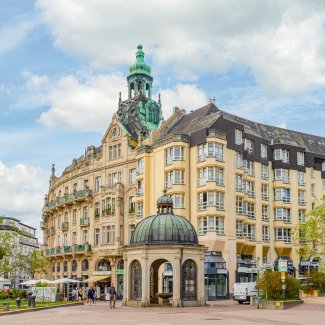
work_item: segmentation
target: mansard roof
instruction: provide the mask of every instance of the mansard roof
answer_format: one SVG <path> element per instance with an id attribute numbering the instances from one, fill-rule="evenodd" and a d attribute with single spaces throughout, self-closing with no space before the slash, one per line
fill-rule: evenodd
<path id="1" fill-rule="evenodd" d="M 201 130 L 212 128 L 218 128 L 213 125 L 216 124 L 220 126 L 224 120 L 232 123 L 243 130 L 246 135 L 250 135 L 264 139 L 275 144 L 283 144 L 302 148 L 306 151 L 316 154 L 325 155 L 325 137 L 317 136 L 296 131 L 281 128 L 256 122 L 228 113 L 217 108 L 213 103 L 209 103 L 209 104 L 187 114 L 182 116 L 176 123 L 161 135 L 164 136 L 175 134 L 184 134 L 191 135 Z"/>

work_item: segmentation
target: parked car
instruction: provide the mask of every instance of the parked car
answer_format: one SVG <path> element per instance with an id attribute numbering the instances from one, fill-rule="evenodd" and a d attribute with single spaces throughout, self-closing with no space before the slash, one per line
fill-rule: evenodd
<path id="1" fill-rule="evenodd" d="M 250 302 L 250 298 L 256 296 L 256 282 L 249 282 L 245 283 L 235 283 L 233 293 L 234 291 L 233 298 L 233 299 L 238 301 L 239 304 L 242 304 L 244 302 Z"/>

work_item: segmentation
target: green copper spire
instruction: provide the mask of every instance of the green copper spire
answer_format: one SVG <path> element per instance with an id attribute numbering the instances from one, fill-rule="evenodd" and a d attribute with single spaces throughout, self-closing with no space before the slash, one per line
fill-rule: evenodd
<path id="1" fill-rule="evenodd" d="M 138 51 L 136 53 L 136 63 L 130 66 L 129 69 L 130 75 L 135 74 L 145 74 L 150 76 L 151 70 L 150 66 L 147 65 L 144 61 L 144 53 L 142 50 L 143 46 L 141 44 L 137 46 Z"/>
<path id="2" fill-rule="evenodd" d="M 161 109 L 160 94 L 158 101 L 152 100 L 152 89 L 153 79 L 151 75 L 151 68 L 144 62 L 144 53 L 142 50 L 142 45 L 137 45 L 136 62 L 128 68 L 130 73 L 127 78 L 128 86 L 128 99 L 123 101 L 120 96 L 119 103 L 118 116 L 121 123 L 134 139 L 138 139 L 139 136 L 143 138 L 148 137 L 151 131 L 157 129 L 161 123 L 162 119 L 162 113 Z"/>

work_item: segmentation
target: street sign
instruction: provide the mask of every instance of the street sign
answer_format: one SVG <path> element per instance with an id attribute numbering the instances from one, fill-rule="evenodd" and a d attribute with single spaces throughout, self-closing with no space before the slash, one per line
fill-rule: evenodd
<path id="1" fill-rule="evenodd" d="M 278 268 L 279 272 L 287 272 L 287 261 L 285 260 L 279 260 L 278 263 Z"/>

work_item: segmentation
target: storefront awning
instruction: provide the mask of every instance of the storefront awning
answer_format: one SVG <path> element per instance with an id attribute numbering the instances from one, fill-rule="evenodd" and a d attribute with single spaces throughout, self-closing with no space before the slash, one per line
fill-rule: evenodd
<path id="1" fill-rule="evenodd" d="M 82 282 L 96 282 L 104 280 L 109 278 L 111 276 L 105 275 L 97 275 L 99 276 L 94 276 L 87 279 Z"/>

